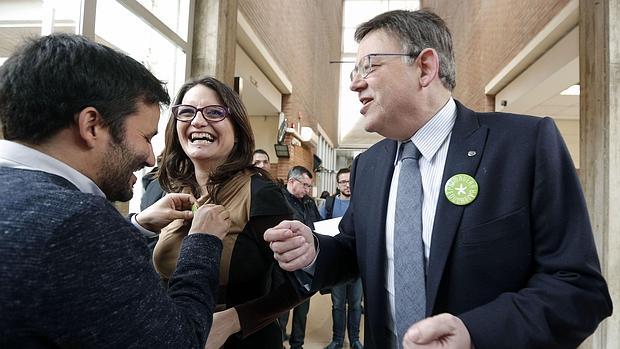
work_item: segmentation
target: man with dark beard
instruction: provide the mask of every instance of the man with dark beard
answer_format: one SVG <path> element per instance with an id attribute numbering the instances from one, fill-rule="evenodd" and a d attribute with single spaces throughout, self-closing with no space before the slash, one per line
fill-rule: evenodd
<path id="1" fill-rule="evenodd" d="M 0 141 L 0 282 L 0 347 L 75 348 L 203 348 L 211 325 L 223 238 L 229 230 L 229 213 L 221 206 L 205 206 L 194 213 L 189 209 L 196 200 L 190 194 L 170 194 L 131 219 L 134 226 L 121 216 L 109 201 L 129 201 L 136 178 L 132 173 L 146 165 L 153 166 L 155 159 L 150 141 L 157 131 L 161 104 L 169 104 L 169 97 L 163 85 L 144 66 L 125 55 L 76 35 L 56 34 L 28 42 L 0 67 L 0 120 L 5 140 Z M 177 268 L 167 292 L 152 266 L 148 248 L 138 229 L 158 230 L 175 219 L 186 219 L 191 226 L 182 246 Z"/>
<path id="2" fill-rule="evenodd" d="M 362 349 L 363 347 L 359 339 L 359 334 L 362 311 L 361 305 L 362 297 L 362 284 L 359 277 L 353 280 L 331 287 L 332 313 L 332 340 L 325 349 L 342 349 L 345 335 L 345 328 L 348 333 L 349 341 L 349 347 L 353 349 Z M 320 207 L 319 211 L 323 219 L 330 219 L 344 216 L 349 205 L 351 197 L 350 180 L 350 168 L 342 168 L 337 172 L 336 177 L 338 194 L 327 198 L 325 204 Z"/>

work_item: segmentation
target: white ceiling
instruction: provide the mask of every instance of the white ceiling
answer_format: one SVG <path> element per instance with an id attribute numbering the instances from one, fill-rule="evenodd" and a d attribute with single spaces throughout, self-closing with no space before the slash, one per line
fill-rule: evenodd
<path id="1" fill-rule="evenodd" d="M 556 119 L 579 120 L 579 95 L 561 95 L 557 94 L 546 100 L 540 102 L 540 103 L 529 109 L 528 114 L 539 116 L 550 116 Z"/>

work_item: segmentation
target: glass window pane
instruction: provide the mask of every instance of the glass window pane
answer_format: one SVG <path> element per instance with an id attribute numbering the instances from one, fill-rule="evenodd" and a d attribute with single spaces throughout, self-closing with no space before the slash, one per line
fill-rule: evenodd
<path id="1" fill-rule="evenodd" d="M 81 0 L 43 0 L 43 25 L 45 26 L 47 20 L 51 20 L 51 32 L 56 32 L 77 33 L 80 18 Z M 42 28 L 43 34 L 47 34 L 45 31 L 47 28 Z"/>
<path id="2" fill-rule="evenodd" d="M 185 80 L 186 55 L 181 48 L 177 46 L 123 6 L 115 1 L 98 1 L 95 31 L 97 41 L 108 46 L 113 47 L 124 52 L 143 64 L 159 79 L 166 82 L 169 93 L 173 96 Z M 162 111 L 158 128 L 159 132 L 152 140 L 153 150 L 156 156 L 160 154 L 164 147 L 164 132 L 170 113 L 167 109 Z M 130 202 L 129 207 L 130 212 L 138 212 L 143 189 L 141 185 L 141 177 L 151 169 L 147 168 L 136 173 L 138 180 L 134 187 L 134 196 Z"/>
<path id="3" fill-rule="evenodd" d="M 61 32 L 76 32 L 77 25 L 79 22 L 81 0 L 2 0 L 0 3 L 0 64 L 2 64 L 15 49 L 23 43 L 25 38 L 39 37 L 42 33 Z"/>
<path id="4" fill-rule="evenodd" d="M 186 41 L 188 38 L 189 0 L 137 0 L 141 5 L 151 12 Z"/>
<path id="5" fill-rule="evenodd" d="M 124 52 L 143 64 L 158 78 L 166 82 L 169 91 L 172 95 L 185 80 L 186 56 L 182 49 L 178 47 L 117 2 L 109 1 L 97 1 L 97 16 L 95 32 L 99 42 L 118 49 Z"/>
<path id="6" fill-rule="evenodd" d="M 356 54 L 357 50 L 359 44 L 355 41 L 354 36 L 356 28 L 352 27 L 350 28 L 344 27 L 342 33 L 343 34 L 342 41 L 342 46 L 343 44 L 342 52 L 345 53 L 351 53 Z"/>
<path id="7" fill-rule="evenodd" d="M 362 23 L 369 20 L 379 14 L 389 10 L 403 9 L 412 10 L 417 10 L 420 4 L 420 0 L 345 0 L 343 4 L 343 24 L 342 51 L 344 54 L 351 53 L 356 54 L 358 45 L 353 38 L 357 26 Z"/>
<path id="8" fill-rule="evenodd" d="M 404 9 L 409 10 L 415 10 L 419 9 L 419 0 L 411 1 L 413 0 L 390 0 L 388 6 L 388 10 Z"/>

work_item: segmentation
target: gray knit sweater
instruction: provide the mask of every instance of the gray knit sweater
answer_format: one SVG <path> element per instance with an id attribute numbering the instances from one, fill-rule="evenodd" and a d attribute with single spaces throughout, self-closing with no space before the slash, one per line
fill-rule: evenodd
<path id="1" fill-rule="evenodd" d="M 222 245 L 220 240 L 212 236 L 200 234 L 189 235 L 183 243 L 176 273 L 172 277 L 168 292 L 162 285 L 152 265 L 148 248 L 138 231 L 104 198 L 81 192 L 65 179 L 45 172 L 0 167 L 0 348 L 203 348 L 211 325 L 218 277 L 218 267 Z"/>

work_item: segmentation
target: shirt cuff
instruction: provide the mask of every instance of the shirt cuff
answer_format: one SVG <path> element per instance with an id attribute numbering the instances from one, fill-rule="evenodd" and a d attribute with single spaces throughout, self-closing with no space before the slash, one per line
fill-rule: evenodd
<path id="1" fill-rule="evenodd" d="M 136 218 L 137 216 L 137 214 L 131 214 L 130 218 L 130 222 L 144 235 L 148 237 L 153 237 L 158 235 L 158 233 L 156 232 L 151 231 L 141 226 L 138 222 Z"/>

